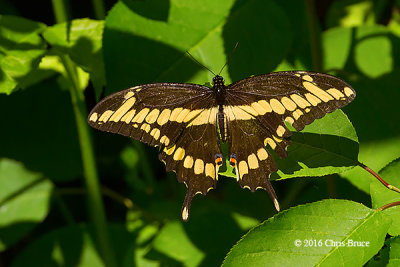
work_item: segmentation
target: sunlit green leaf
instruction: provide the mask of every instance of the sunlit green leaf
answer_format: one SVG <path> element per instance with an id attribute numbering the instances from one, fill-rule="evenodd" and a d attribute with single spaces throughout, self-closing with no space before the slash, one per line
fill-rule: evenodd
<path id="1" fill-rule="evenodd" d="M 119 2 L 110 12 L 106 20 L 104 36 L 104 49 L 107 79 L 109 87 L 108 92 L 120 90 L 138 84 L 156 81 L 163 82 L 193 82 L 201 84 L 211 81 L 213 74 L 203 69 L 199 65 L 186 55 L 185 51 L 189 51 L 195 58 L 216 73 L 218 73 L 237 42 L 240 43 L 228 65 L 222 73 L 227 82 L 240 79 L 248 76 L 272 71 L 282 60 L 290 45 L 291 35 L 285 15 L 279 6 L 270 1 L 210 1 L 170 1 L 167 17 L 164 16 L 165 6 L 155 4 L 161 1 L 147 1 Z M 160 14 L 157 20 L 149 19 L 149 15 Z"/>
<path id="2" fill-rule="evenodd" d="M 361 266 L 380 250 L 383 245 L 390 221 L 381 213 L 354 202 L 343 200 L 325 200 L 322 201 L 295 207 L 276 215 L 250 231 L 235 245 L 225 259 L 223 266 L 342 266 Z M 358 247 L 352 246 L 355 241 L 365 242 Z"/>
<path id="3" fill-rule="evenodd" d="M 0 252 L 23 237 L 45 218 L 49 211 L 50 203 L 49 203 L 53 185 L 49 180 L 44 178 L 41 174 L 32 172 L 28 170 L 20 163 L 10 159 L 2 158 L 0 162 Z"/>
<path id="4" fill-rule="evenodd" d="M 102 48 L 102 38 L 104 23 L 105 22 L 88 19 L 76 19 L 69 23 L 65 23 L 57 24 L 48 28 L 43 34 L 43 35 L 47 42 L 51 44 L 53 48 L 62 53 L 68 54 L 75 63 L 91 75 L 91 79 L 96 89 L 97 97 L 99 97 L 103 86 L 105 85 L 105 78 Z"/>
<path id="5" fill-rule="evenodd" d="M 281 179 L 294 177 L 311 176 L 321 176 L 341 172 L 353 167 L 357 164 L 358 148 L 358 139 L 354 128 L 348 118 L 342 111 L 338 110 L 330 114 L 328 114 L 323 118 L 315 121 L 311 124 L 305 127 L 303 131 L 293 133 L 292 142 L 288 149 L 288 157 L 284 159 L 277 159 L 279 170 L 276 175 L 270 177 Z"/>
<path id="6" fill-rule="evenodd" d="M 46 45 L 40 35 L 47 27 L 43 24 L 19 17 L 11 16 L 6 16 L 0 15 L 0 93 L 4 93 L 9 94 L 19 87 L 29 73 L 37 67 L 46 50 Z"/>

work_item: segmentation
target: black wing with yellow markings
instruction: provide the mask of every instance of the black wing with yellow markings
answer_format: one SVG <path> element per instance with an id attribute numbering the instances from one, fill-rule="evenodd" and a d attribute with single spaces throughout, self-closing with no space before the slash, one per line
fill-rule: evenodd
<path id="1" fill-rule="evenodd" d="M 275 193 L 269 181 L 270 174 L 276 171 L 277 167 L 270 155 L 263 147 L 268 146 L 276 152 L 278 156 L 282 158 L 287 156 L 286 150 L 290 142 L 291 133 L 287 128 L 284 122 L 290 123 L 298 132 L 316 119 L 322 118 L 326 114 L 346 105 L 354 99 L 356 94 L 349 84 L 338 78 L 327 74 L 311 72 L 294 71 L 280 72 L 246 78 L 226 87 L 226 100 L 224 108 L 231 129 L 230 160 L 236 171 L 239 184 L 254 191 L 258 188 L 264 188 L 272 198 L 277 209 L 279 208 Z"/>
<path id="2" fill-rule="evenodd" d="M 184 182 L 188 188 L 184 203 L 182 214 L 184 220 L 188 220 L 191 200 L 198 193 L 206 194 L 209 190 L 216 187 L 216 182 L 219 165 L 218 163 L 222 162 L 215 123 L 217 111 L 217 106 L 212 90 L 207 87 L 191 84 L 181 84 L 163 83 L 161 84 L 150 84 L 134 87 L 111 95 L 104 99 L 95 106 L 89 115 L 88 121 L 91 126 L 100 130 L 124 135 L 151 145 L 161 147 L 160 158 L 166 165 L 167 171 L 176 171 L 178 182 Z"/>
<path id="3" fill-rule="evenodd" d="M 215 188 L 219 169 L 223 161 L 219 141 L 229 142 L 229 162 L 234 167 L 239 185 L 254 191 L 260 188 L 268 192 L 278 211 L 279 209 L 277 198 L 269 178 L 278 168 L 266 148 L 267 145 L 282 158 L 287 156 L 287 148 L 290 144 L 291 133 L 285 125 L 285 121 L 291 124 L 297 130 L 302 130 L 306 125 L 328 113 L 344 106 L 354 99 L 355 91 L 345 82 L 333 76 L 320 73 L 297 71 L 288 71 L 256 76 L 241 80 L 228 86 L 224 85 L 223 78 L 217 75 L 213 80 L 213 88 L 192 84 L 180 84 L 168 83 L 148 84 L 131 88 L 114 94 L 101 101 L 90 113 L 88 121 L 92 127 L 105 131 L 121 134 L 154 146 L 160 146 L 159 158 L 166 164 L 167 171 L 175 171 L 178 181 L 186 184 L 187 191 L 182 210 L 182 219 L 188 220 L 191 200 L 197 193 L 206 194 L 210 189 Z"/>

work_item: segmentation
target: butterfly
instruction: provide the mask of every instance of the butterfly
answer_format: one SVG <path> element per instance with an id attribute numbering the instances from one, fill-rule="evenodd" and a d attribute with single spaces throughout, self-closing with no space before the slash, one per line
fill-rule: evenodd
<path id="1" fill-rule="evenodd" d="M 251 190 L 262 189 L 267 191 L 277 210 L 280 210 L 276 194 L 270 181 L 270 175 L 279 169 L 266 147 L 273 149 L 280 158 L 287 158 L 287 148 L 290 144 L 291 131 L 287 128 L 285 121 L 292 125 L 299 132 L 307 125 L 329 113 L 350 103 L 356 96 L 354 89 L 346 82 L 334 76 L 322 73 L 301 71 L 284 71 L 254 76 L 226 85 L 221 75 L 215 75 L 212 81 L 212 88 L 196 84 L 184 83 L 158 83 L 139 85 L 110 95 L 102 100 L 93 108 L 88 117 L 88 123 L 93 127 L 103 131 L 121 134 L 143 142 L 151 146 L 160 147 L 159 159 L 166 164 L 166 171 L 175 171 L 178 182 L 183 182 L 187 188 L 182 210 L 182 219 L 188 221 L 191 202 L 194 196 L 200 193 L 204 195 L 210 190 L 216 187 L 219 169 L 225 160 L 221 150 L 221 143 L 227 143 L 229 148 L 228 159 L 235 172 L 236 178 L 240 186 Z"/>

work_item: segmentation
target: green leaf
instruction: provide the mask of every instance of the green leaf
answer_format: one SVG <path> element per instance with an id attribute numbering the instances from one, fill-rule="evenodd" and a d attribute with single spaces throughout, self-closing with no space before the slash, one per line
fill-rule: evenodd
<path id="1" fill-rule="evenodd" d="M 345 200 L 325 200 L 322 201 L 295 207 L 280 213 L 248 232 L 232 249 L 225 259 L 223 266 L 299 266 L 299 263 L 303 266 L 361 266 L 380 250 L 383 244 L 390 222 L 383 214 L 357 203 Z M 351 241 L 364 241 L 364 247 L 350 247 Z M 335 247 L 333 242 L 338 242 Z M 296 239 L 298 246 L 295 245 Z"/>
<path id="2" fill-rule="evenodd" d="M 28 169 L 41 172 L 45 176 L 53 180 L 60 181 L 74 179 L 82 175 L 81 157 L 77 135 L 77 131 L 69 92 L 60 90 L 55 78 L 47 80 L 25 90 L 16 92 L 8 96 L 4 95 L 0 95 L 0 112 L 7 115 L 2 117 L 2 124 L 8 126 L 1 129 L 0 134 L 0 157 L 8 157 L 23 162 Z"/>
<path id="3" fill-rule="evenodd" d="M 355 62 L 360 71 L 365 75 L 372 78 L 375 78 L 391 72 L 393 68 L 393 61 L 391 35 L 387 29 L 382 26 L 375 25 L 371 26 L 359 27 L 356 32 L 356 39 L 357 41 L 354 53 L 355 57 Z"/>
<path id="4" fill-rule="evenodd" d="M 23 83 L 26 75 L 27 75 L 38 66 L 41 58 L 45 53 L 46 49 L 45 43 L 39 35 L 47 28 L 44 24 L 18 17 L 12 16 L 6 16 L 0 15 L 0 93 L 10 94 L 19 87 L 21 87 L 21 83 Z"/>
<path id="5" fill-rule="evenodd" d="M 54 230 L 44 235 L 30 243 L 14 260 L 12 267 L 25 266 L 31 266 L 33 262 L 37 266 L 105 266 L 100 255 L 98 254 L 96 246 L 93 240 L 93 229 L 83 225 L 73 225 Z M 128 250 L 130 245 L 134 243 L 134 236 L 126 231 L 122 225 L 114 225 L 109 228 L 114 247 L 119 249 L 115 249 L 117 257 L 121 262 L 129 260 L 129 264 L 123 266 L 133 266 L 133 258 L 132 251 Z"/>
<path id="6" fill-rule="evenodd" d="M 284 159 L 280 159 L 275 156 L 280 171 L 270 177 L 274 179 L 283 179 L 295 177 L 312 176 L 321 176 L 341 172 L 357 165 L 358 147 L 358 139 L 354 128 L 348 118 L 341 110 L 333 112 L 305 127 L 303 131 L 293 133 L 292 142 L 288 149 L 288 157 Z"/>
<path id="7" fill-rule="evenodd" d="M 323 60 L 325 70 L 330 70 L 343 69 L 350 55 L 352 42 L 352 28 L 336 27 L 338 28 L 331 28 L 326 31 L 322 33 L 322 45 L 324 57 Z"/>
<path id="8" fill-rule="evenodd" d="M 105 78 L 102 48 L 102 38 L 104 23 L 104 21 L 99 21 L 88 19 L 76 19 L 68 23 L 57 24 L 48 28 L 43 34 L 43 35 L 47 42 L 51 44 L 54 49 L 59 52 L 68 54 L 74 62 L 86 72 L 90 73 L 93 84 L 96 90 L 97 97 L 99 97 L 103 86 L 105 86 Z"/>
<path id="9" fill-rule="evenodd" d="M 370 191 L 373 208 L 379 208 L 385 205 L 396 201 L 400 201 L 400 194 L 388 189 L 376 180 L 369 185 L 371 186 Z M 400 187 L 400 183 L 399 179 L 400 175 L 400 158 L 389 164 L 380 171 L 379 174 L 384 180 L 390 184 L 399 188 Z M 400 226 L 398 223 L 400 219 L 400 206 L 396 206 L 387 209 L 382 212 L 390 217 L 393 223 L 389 229 L 388 233 L 393 236 L 400 235 Z"/>
<path id="10" fill-rule="evenodd" d="M 346 80 L 355 88 L 357 95 L 355 101 L 343 109 L 349 117 L 357 130 L 360 142 L 359 161 L 365 164 L 377 172 L 400 154 L 400 124 L 396 123 L 398 119 L 397 114 L 393 109 L 397 104 L 400 94 L 400 90 L 393 90 L 397 85 L 397 78 L 400 74 L 399 68 L 391 65 L 397 63 L 392 60 L 396 56 L 396 49 L 399 45 L 400 39 L 390 33 L 381 26 L 365 26 L 350 29 L 336 28 L 325 32 L 323 40 L 325 69 L 335 69 L 347 74 Z M 340 174 L 361 190 L 369 194 L 370 184 L 375 178 L 359 167 Z M 365 75 L 359 75 L 359 70 Z"/>
<path id="11" fill-rule="evenodd" d="M 218 73 L 237 42 L 240 43 L 228 65 L 222 73 L 227 82 L 240 79 L 248 76 L 272 71 L 283 59 L 289 49 L 292 36 L 286 16 L 282 9 L 273 2 L 257 0 L 247 1 L 215 1 L 209 0 L 200 2 L 187 0 L 182 1 L 174 0 L 169 1 L 167 16 L 165 18 L 165 6 L 154 4 L 161 2 L 157 0 L 149 1 L 122 1 L 117 3 L 109 13 L 105 23 L 104 40 L 104 51 L 108 89 L 108 93 L 116 91 L 139 84 L 157 81 L 162 82 L 192 82 L 202 84 L 210 82 L 213 76 L 210 72 L 201 68 L 198 64 L 186 55 L 185 51 L 189 51 L 195 58 L 216 73 Z M 148 13 L 157 14 L 158 20 L 150 19 Z"/>
<path id="12" fill-rule="evenodd" d="M 38 223 L 42 222 L 49 212 L 50 203 L 50 198 L 53 186 L 51 182 L 43 177 L 41 174 L 29 171 L 20 163 L 13 160 L 2 158 L 0 161 L 0 245 L 0 251 L 4 250 L 9 246 L 17 242 L 35 227 Z"/>
<path id="13" fill-rule="evenodd" d="M 362 26 L 355 28 L 344 28 L 340 27 L 331 29 L 323 33 L 324 66 L 326 70 L 338 70 L 351 67 L 353 72 L 355 66 L 363 74 L 371 78 L 376 78 L 391 72 L 394 64 L 393 59 L 393 47 L 397 46 L 399 42 L 394 42 L 395 38 L 385 27 L 377 25 L 371 26 Z"/>
<path id="14" fill-rule="evenodd" d="M 248 228 L 251 223 L 249 218 L 246 222 L 242 215 L 232 215 L 232 209 L 208 198 L 194 200 L 192 204 L 192 209 L 190 223 L 186 223 L 182 222 L 178 212 L 174 212 L 175 220 L 166 223 L 152 243 L 152 248 L 146 257 L 147 258 L 160 261 L 166 265 L 189 266 L 219 266 L 228 250 L 240 237 Z M 175 209 L 179 211 L 180 205 Z M 165 206 L 158 204 L 161 208 Z M 158 217 L 161 214 L 157 213 Z"/>
<path id="15" fill-rule="evenodd" d="M 173 259 L 183 264 L 183 266 L 198 266 L 202 260 L 205 256 L 203 252 L 196 247 L 185 233 L 184 226 L 183 228 L 182 222 L 175 221 L 165 225 L 154 241 L 153 248 L 159 252 L 167 255 Z"/>

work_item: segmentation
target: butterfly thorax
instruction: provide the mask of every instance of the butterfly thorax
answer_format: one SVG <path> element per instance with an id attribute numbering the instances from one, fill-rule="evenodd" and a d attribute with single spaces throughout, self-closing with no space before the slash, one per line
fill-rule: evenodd
<path id="1" fill-rule="evenodd" d="M 217 104 L 221 106 L 222 105 L 225 103 L 226 93 L 226 87 L 224 83 L 224 80 L 222 76 L 216 75 L 213 79 L 212 84 L 213 82 L 213 88 L 212 88 L 214 91 L 217 103 Z"/>

